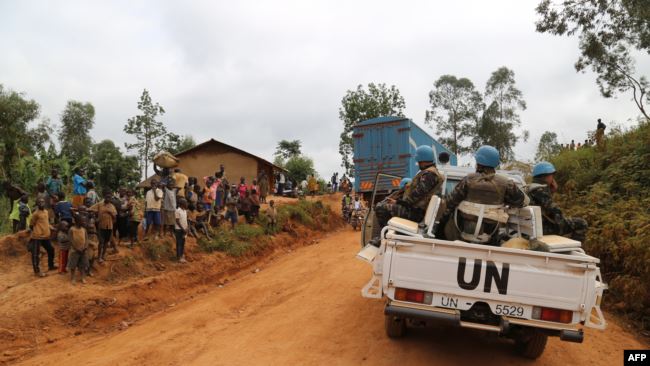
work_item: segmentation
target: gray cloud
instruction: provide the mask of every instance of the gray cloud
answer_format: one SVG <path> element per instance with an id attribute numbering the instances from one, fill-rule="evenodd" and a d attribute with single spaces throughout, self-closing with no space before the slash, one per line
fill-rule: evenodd
<path id="1" fill-rule="evenodd" d="M 563 140 L 584 140 L 585 130 L 593 128 L 596 117 L 624 122 L 638 113 L 627 95 L 608 100 L 600 97 L 591 74 L 576 74 L 572 66 L 577 56 L 576 40 L 535 34 L 534 2 L 510 1 L 414 2 L 399 3 L 384 1 L 331 1 L 143 2 L 25 1 L 0 4 L 0 38 L 4 47 L 0 63 L 0 82 L 37 100 L 42 106 L 42 114 L 56 121 L 68 98 L 93 102 L 97 111 L 96 126 L 92 132 L 96 140 L 108 138 L 121 144 L 129 138 L 121 132 L 126 119 L 137 113 L 136 104 L 143 88 L 149 89 L 153 98 L 166 108 L 165 123 L 175 133 L 192 135 L 199 141 L 213 137 L 270 159 L 278 139 L 302 139 L 305 152 L 314 158 L 318 171 L 326 176 L 339 169 L 338 138 L 342 124 L 338 119 L 339 102 L 346 90 L 372 81 L 398 85 L 407 102 L 406 115 L 421 124 L 428 104 L 428 93 L 435 79 L 444 74 L 467 76 L 482 90 L 490 73 L 503 64 L 513 69 L 530 108 L 522 113 L 523 128 L 530 130 L 532 140 L 515 148 L 519 159 L 532 159 L 538 137 L 546 130 L 556 131 Z M 648 61 L 638 66 L 647 72 Z"/>

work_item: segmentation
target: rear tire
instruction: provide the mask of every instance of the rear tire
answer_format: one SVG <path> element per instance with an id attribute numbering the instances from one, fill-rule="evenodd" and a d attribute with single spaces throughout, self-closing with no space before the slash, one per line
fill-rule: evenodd
<path id="1" fill-rule="evenodd" d="M 548 336 L 547 335 L 537 331 L 531 331 L 525 339 L 521 339 L 516 341 L 516 349 L 518 354 L 526 358 L 532 359 L 536 359 L 541 356 L 544 351 L 545 347 L 547 343 Z"/>
<path id="2" fill-rule="evenodd" d="M 390 338 L 398 338 L 403 337 L 406 332 L 406 324 L 405 319 L 396 317 L 392 315 L 385 315 L 385 327 L 386 335 Z"/>

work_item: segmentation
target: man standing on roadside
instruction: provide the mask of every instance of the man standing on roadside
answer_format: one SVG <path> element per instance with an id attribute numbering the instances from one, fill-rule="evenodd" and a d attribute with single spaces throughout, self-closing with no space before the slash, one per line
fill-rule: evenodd
<path id="1" fill-rule="evenodd" d="M 161 210 L 163 194 L 162 190 L 158 188 L 159 185 L 157 180 L 152 180 L 150 189 L 145 196 L 145 217 L 146 223 L 145 240 L 147 239 L 151 231 L 155 231 L 156 240 L 161 233 Z"/>

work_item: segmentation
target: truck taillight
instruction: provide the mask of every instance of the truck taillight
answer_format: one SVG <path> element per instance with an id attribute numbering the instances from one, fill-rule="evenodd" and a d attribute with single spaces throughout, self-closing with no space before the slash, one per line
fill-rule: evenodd
<path id="1" fill-rule="evenodd" d="M 395 288 L 395 299 L 401 301 L 413 302 L 417 303 L 430 304 L 432 303 L 433 295 L 431 292 L 401 288 Z"/>
<path id="2" fill-rule="evenodd" d="M 569 310 L 564 310 L 551 308 L 541 307 L 533 307 L 532 312 L 532 318 L 535 319 L 563 323 L 571 323 L 573 316 L 573 312 Z"/>

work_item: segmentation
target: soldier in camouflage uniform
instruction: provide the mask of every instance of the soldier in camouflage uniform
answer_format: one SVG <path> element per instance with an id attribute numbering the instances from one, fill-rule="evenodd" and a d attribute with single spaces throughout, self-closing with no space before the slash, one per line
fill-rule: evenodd
<path id="1" fill-rule="evenodd" d="M 544 235 L 559 235 L 569 237 L 572 239 L 583 242 L 588 228 L 588 224 L 584 219 L 576 217 L 565 217 L 559 207 L 553 202 L 552 195 L 557 188 L 557 184 L 554 179 L 555 168 L 551 163 L 545 162 L 541 162 L 536 164 L 533 170 L 533 181 L 527 188 L 532 205 L 540 206 L 543 217 L 543 231 Z"/>
<path id="2" fill-rule="evenodd" d="M 373 225 L 373 233 L 371 243 L 378 247 L 380 243 L 379 235 L 382 228 L 387 225 L 388 221 L 393 217 L 399 217 L 418 222 L 422 220 L 430 200 L 434 193 L 439 190 L 444 180 L 442 176 L 436 168 L 434 152 L 431 147 L 422 145 L 416 149 L 416 161 L 420 170 L 410 183 L 403 188 L 403 193 L 400 199 L 399 194 L 395 196 L 390 196 L 376 205 L 374 211 L 377 225 Z"/>
<path id="3" fill-rule="evenodd" d="M 512 181 L 502 175 L 496 174 L 495 169 L 500 163 L 499 153 L 494 147 L 485 145 L 478 149 L 475 155 L 476 163 L 476 173 L 469 174 L 459 182 L 451 193 L 447 195 L 445 199 L 447 207 L 444 217 L 446 221 L 444 232 L 447 240 L 464 240 L 483 244 L 498 245 L 500 240 L 496 234 L 500 225 L 503 221 L 494 220 L 494 218 L 504 218 L 507 222 L 507 216 L 503 208 L 505 205 L 518 208 L 528 204 L 528 199 L 525 193 Z M 483 206 L 485 213 L 493 213 L 483 216 L 481 225 L 476 236 L 476 228 L 479 218 L 475 215 L 463 211 L 462 202 L 469 202 L 469 208 Z"/>

